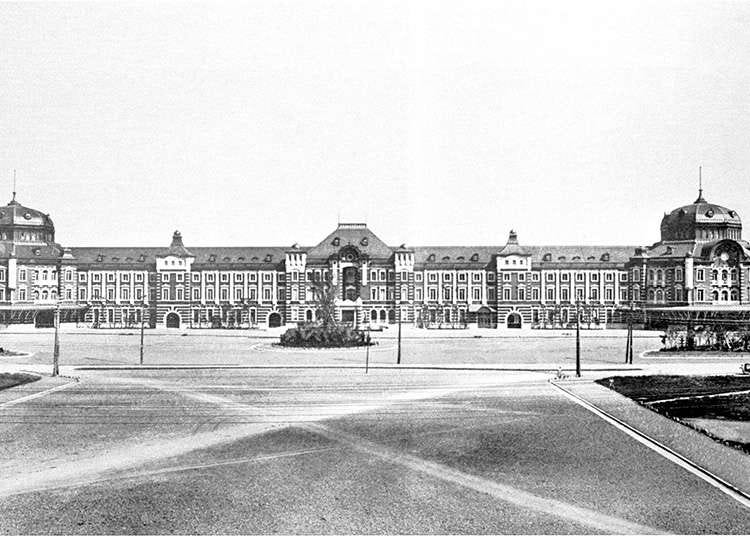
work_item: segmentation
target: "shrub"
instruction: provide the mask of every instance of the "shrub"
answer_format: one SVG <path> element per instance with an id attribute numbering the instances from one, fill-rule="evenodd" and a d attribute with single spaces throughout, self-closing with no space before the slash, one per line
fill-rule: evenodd
<path id="1" fill-rule="evenodd" d="M 366 346 L 372 344 L 369 334 L 352 328 L 346 325 L 328 324 L 324 325 L 310 324 L 302 324 L 295 328 L 290 328 L 280 336 L 280 345 L 287 347 L 321 348 Z"/>

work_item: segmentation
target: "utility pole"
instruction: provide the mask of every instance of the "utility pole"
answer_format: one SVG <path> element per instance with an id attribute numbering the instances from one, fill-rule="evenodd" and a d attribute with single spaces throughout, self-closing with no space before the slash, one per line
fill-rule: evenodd
<path id="1" fill-rule="evenodd" d="M 144 362 L 144 332 L 145 314 L 146 310 L 145 306 L 141 306 L 141 315 L 140 338 L 140 358 L 139 362 L 142 366 Z"/>
<path id="2" fill-rule="evenodd" d="M 576 377 L 581 377 L 580 347 L 580 304 L 578 304 L 576 310 Z"/>
<path id="3" fill-rule="evenodd" d="M 369 350 L 371 337 L 370 336 L 370 324 L 368 323 L 367 327 L 366 348 L 366 361 L 365 374 L 369 373 L 368 372 L 369 366 Z"/>
<path id="4" fill-rule="evenodd" d="M 54 326 L 55 330 L 54 335 L 53 359 L 53 363 L 52 376 L 59 376 L 59 335 L 60 313 L 60 304 L 58 299 L 56 304 L 54 318 Z"/>
<path id="5" fill-rule="evenodd" d="M 397 364 L 401 364 L 401 310 L 399 306 L 398 313 L 398 332 L 397 355 Z"/>

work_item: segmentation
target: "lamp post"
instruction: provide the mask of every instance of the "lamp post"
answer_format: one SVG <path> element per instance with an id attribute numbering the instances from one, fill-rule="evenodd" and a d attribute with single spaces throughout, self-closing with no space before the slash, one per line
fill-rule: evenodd
<path id="1" fill-rule="evenodd" d="M 399 305 L 398 310 L 398 332 L 397 355 L 397 364 L 401 364 L 401 309 Z"/>
<path id="2" fill-rule="evenodd" d="M 139 364 L 143 366 L 144 360 L 144 330 L 146 307 L 144 303 L 141 306 L 140 338 L 139 359 Z"/>
<path id="3" fill-rule="evenodd" d="M 53 357 L 53 361 L 52 376 L 59 376 L 59 335 L 60 313 L 60 305 L 59 300 L 56 303 L 54 317 L 54 326 L 55 330 L 54 335 Z"/>
<path id="4" fill-rule="evenodd" d="M 576 305 L 576 378 L 581 376 L 580 347 L 580 302 L 577 302 Z"/>

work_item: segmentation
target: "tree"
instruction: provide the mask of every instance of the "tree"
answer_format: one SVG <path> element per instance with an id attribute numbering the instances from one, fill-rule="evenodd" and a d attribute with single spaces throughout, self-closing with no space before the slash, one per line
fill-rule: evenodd
<path id="1" fill-rule="evenodd" d="M 335 314 L 336 310 L 336 300 L 338 296 L 339 286 L 329 281 L 314 281 L 310 282 L 312 286 L 313 304 L 316 311 L 316 319 L 324 326 L 334 326 L 338 325 Z"/>

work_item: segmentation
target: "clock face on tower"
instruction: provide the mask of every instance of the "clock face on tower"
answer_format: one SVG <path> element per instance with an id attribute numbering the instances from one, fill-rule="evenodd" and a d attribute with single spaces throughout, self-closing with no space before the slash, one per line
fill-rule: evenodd
<path id="1" fill-rule="evenodd" d="M 722 252 L 720 255 L 720 257 L 721 261 L 726 262 L 729 260 L 729 254 L 726 252 Z"/>

